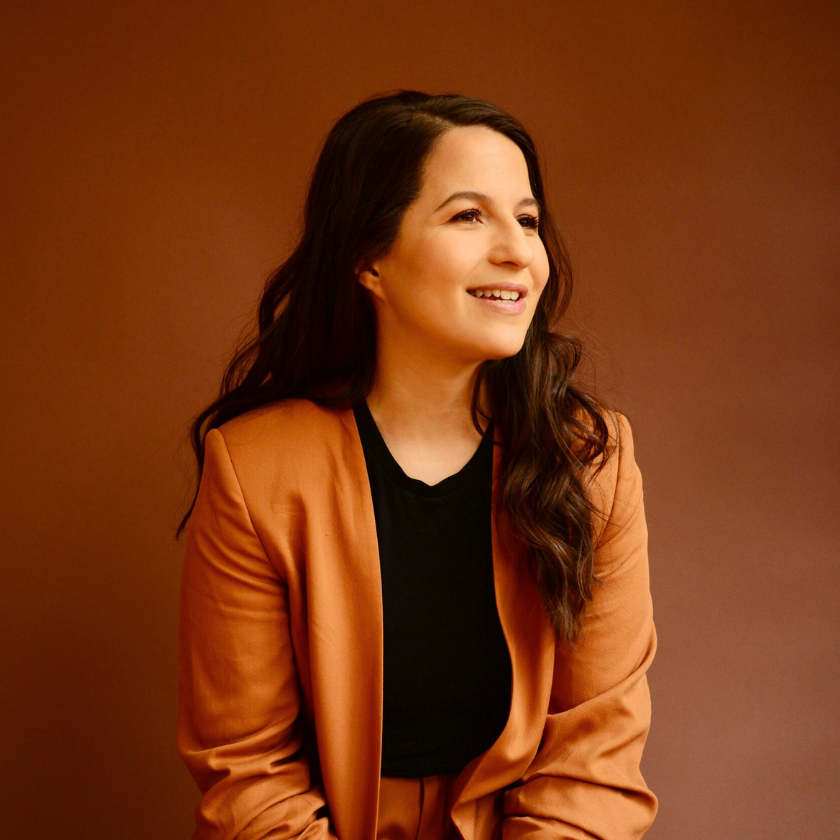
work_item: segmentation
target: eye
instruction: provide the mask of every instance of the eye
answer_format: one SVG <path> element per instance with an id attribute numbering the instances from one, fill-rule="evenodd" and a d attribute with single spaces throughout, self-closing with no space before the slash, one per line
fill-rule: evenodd
<path id="1" fill-rule="evenodd" d="M 476 215 L 481 216 L 481 211 L 477 208 L 471 208 L 453 217 L 453 221 L 459 220 L 468 221 L 473 221 L 464 217 L 472 215 Z"/>
<path id="2" fill-rule="evenodd" d="M 471 208 L 453 217 L 452 221 L 460 221 L 471 222 L 474 220 L 470 217 L 476 216 L 481 219 L 481 210 L 477 208 Z M 538 216 L 529 215 L 525 215 L 518 218 L 520 222 L 524 222 L 523 226 L 529 229 L 538 230 L 539 220 Z"/>

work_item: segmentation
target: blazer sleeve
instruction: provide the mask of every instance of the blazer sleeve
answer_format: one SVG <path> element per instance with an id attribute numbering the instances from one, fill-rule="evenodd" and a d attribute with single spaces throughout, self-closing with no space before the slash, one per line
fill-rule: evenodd
<path id="1" fill-rule="evenodd" d="M 310 767 L 302 747 L 303 735 L 299 723 L 300 693 L 290 634 L 288 589 L 269 560 L 253 525 L 222 432 L 212 428 L 206 436 L 204 465 L 196 501 L 188 526 L 181 576 L 179 643 L 179 704 L 176 747 L 202 793 L 195 811 L 196 829 L 192 840 L 286 840 L 304 835 L 309 840 L 336 838 L 327 816 L 317 814 L 327 803 L 321 785 L 311 785 Z"/>
<path id="2" fill-rule="evenodd" d="M 575 651 L 557 643 L 550 705 L 538 751 L 517 786 L 504 792 L 503 840 L 538 837 L 562 840 L 634 840 L 643 836 L 655 817 L 659 803 L 640 773 L 640 761 L 650 725 L 651 706 L 647 675 L 657 644 L 650 591 L 646 525 L 641 474 L 635 460 L 631 426 L 622 414 L 614 412 L 617 428 L 617 470 L 611 508 L 608 490 L 605 495 L 609 517 L 596 542 L 595 567 L 605 584 L 594 587 L 594 596 L 582 612 L 583 632 Z"/>

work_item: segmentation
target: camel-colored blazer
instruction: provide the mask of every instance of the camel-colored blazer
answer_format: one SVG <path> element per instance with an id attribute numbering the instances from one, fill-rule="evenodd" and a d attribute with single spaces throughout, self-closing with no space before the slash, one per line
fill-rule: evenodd
<path id="1" fill-rule="evenodd" d="M 329 410 L 303 398 L 272 403 L 235 418 L 207 434 L 203 474 L 187 533 L 181 583 L 177 749 L 201 789 L 194 840 L 239 839 L 376 840 L 382 731 L 383 665 L 382 591 L 374 512 L 363 451 L 352 410 Z M 585 636 L 575 653 L 555 644 L 550 622 L 524 564 L 525 545 L 514 533 L 495 494 L 501 451 L 495 447 L 492 553 L 497 607 L 514 668 L 509 720 L 494 745 L 465 766 L 456 779 L 452 819 L 465 840 L 513 840 L 526 837 L 621 840 L 641 837 L 657 813 L 657 801 L 638 768 L 650 723 L 650 700 L 646 674 L 657 649 L 650 590 L 642 484 L 627 418 L 613 413 L 615 452 L 589 486 L 603 516 L 598 532 L 596 569 L 607 579 L 583 614 Z"/>

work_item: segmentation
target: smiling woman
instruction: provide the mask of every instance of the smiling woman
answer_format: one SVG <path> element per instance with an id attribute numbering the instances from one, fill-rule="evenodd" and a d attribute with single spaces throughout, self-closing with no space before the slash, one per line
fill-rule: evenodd
<path id="1" fill-rule="evenodd" d="M 368 99 L 340 118 L 327 137 L 310 182 L 303 235 L 293 254 L 269 277 L 259 305 L 256 334 L 233 355 L 217 399 L 195 418 L 191 433 L 199 467 L 196 495 L 177 532 L 188 526 L 181 581 L 178 749 L 201 789 L 194 838 L 340 838 L 344 840 L 507 840 L 537 834 L 567 838 L 639 838 L 656 815 L 657 801 L 639 770 L 651 714 L 646 674 L 657 648 L 649 586 L 642 486 L 627 418 L 595 398 L 579 381 L 580 342 L 558 328 L 572 291 L 569 261 L 546 198 L 534 143 L 516 119 L 482 99 L 401 91 Z"/>

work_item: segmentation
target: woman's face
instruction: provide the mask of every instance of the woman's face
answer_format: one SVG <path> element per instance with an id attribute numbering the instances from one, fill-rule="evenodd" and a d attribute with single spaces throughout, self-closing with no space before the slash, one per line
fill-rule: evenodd
<path id="1" fill-rule="evenodd" d="M 538 208 L 531 191 L 526 161 L 519 147 L 504 135 L 483 125 L 448 129 L 428 160 L 426 179 L 416 200 L 406 209 L 398 236 L 389 252 L 359 274 L 359 279 L 370 291 L 376 311 L 380 346 L 436 355 L 464 365 L 514 355 L 520 350 L 549 273 L 547 253 L 537 231 Z M 517 298 L 506 290 L 518 289 L 518 299 L 500 300 L 490 296 L 493 290 L 502 290 L 504 297 Z M 486 290 L 483 297 L 476 296 L 476 289 Z M 473 195 L 455 195 L 467 191 Z"/>

